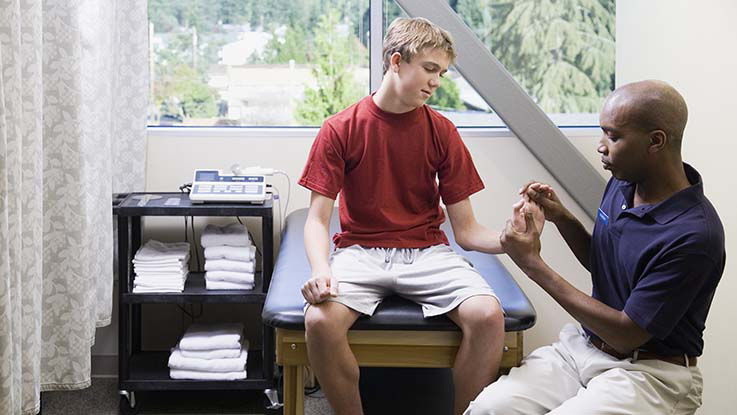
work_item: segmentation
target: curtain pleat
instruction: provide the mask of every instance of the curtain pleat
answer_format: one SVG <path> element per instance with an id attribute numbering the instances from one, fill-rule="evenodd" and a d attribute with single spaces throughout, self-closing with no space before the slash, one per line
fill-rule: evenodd
<path id="1" fill-rule="evenodd" d="M 40 390 L 80 389 L 90 384 L 90 351 L 96 328 L 111 322 L 113 279 L 112 193 L 142 189 L 145 160 L 146 114 L 148 100 L 148 52 L 146 0 L 0 0 L 0 414 L 34 414 L 39 412 Z"/>

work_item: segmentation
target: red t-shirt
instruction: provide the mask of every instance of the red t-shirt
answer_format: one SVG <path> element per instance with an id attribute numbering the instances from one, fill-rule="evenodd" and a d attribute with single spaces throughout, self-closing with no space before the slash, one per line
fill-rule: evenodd
<path id="1" fill-rule="evenodd" d="M 449 242 L 439 227 L 446 219 L 439 203 L 441 196 L 446 205 L 457 203 L 484 188 L 470 156 L 455 127 L 448 119 L 425 105 L 403 114 L 395 114 L 380 110 L 369 95 L 355 104 L 326 120 L 320 130 L 313 144 L 299 184 L 334 200 L 340 192 L 339 209 L 342 232 L 332 237 L 337 248 L 356 244 L 369 247 L 420 248 Z"/>

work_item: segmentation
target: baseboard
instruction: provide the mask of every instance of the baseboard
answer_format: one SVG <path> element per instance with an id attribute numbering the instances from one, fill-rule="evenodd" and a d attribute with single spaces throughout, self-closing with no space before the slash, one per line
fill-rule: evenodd
<path id="1" fill-rule="evenodd" d="M 117 354 L 108 354 L 104 355 L 91 355 L 91 376 L 94 378 L 117 378 L 118 362 L 118 358 Z"/>

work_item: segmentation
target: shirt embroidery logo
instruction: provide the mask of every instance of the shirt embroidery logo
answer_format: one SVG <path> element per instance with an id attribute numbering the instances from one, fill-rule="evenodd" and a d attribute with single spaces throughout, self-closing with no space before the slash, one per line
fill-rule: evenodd
<path id="1" fill-rule="evenodd" d="M 609 219 L 607 214 L 603 212 L 601 208 L 599 208 L 598 211 L 598 218 L 602 223 L 603 225 L 608 226 L 608 221 Z"/>

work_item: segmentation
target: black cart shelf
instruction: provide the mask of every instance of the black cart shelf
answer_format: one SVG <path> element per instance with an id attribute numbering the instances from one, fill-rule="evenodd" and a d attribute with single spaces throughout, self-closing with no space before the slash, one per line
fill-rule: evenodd
<path id="1" fill-rule="evenodd" d="M 118 243 L 119 307 L 119 344 L 118 387 L 121 397 L 121 413 L 135 411 L 135 391 L 182 390 L 263 390 L 274 387 L 274 329 L 262 325 L 262 350 L 249 350 L 247 368 L 248 378 L 243 380 L 223 381 L 179 380 L 170 378 L 167 364 L 169 352 L 141 350 L 141 304 L 158 303 L 183 304 L 222 303 L 258 304 L 263 307 L 271 277 L 273 264 L 273 213 L 271 200 L 266 200 L 263 204 L 221 203 L 192 204 L 187 193 L 132 193 L 114 196 L 112 213 L 117 216 Z M 194 272 L 189 274 L 182 293 L 132 293 L 134 273 L 132 263 L 133 256 L 141 246 L 141 220 L 142 216 L 187 216 L 260 217 L 262 230 L 261 271 L 255 274 L 256 283 L 253 290 L 205 290 L 204 273 Z M 156 199 L 149 199 L 144 206 L 138 206 L 142 196 L 147 194 L 161 197 Z"/>

